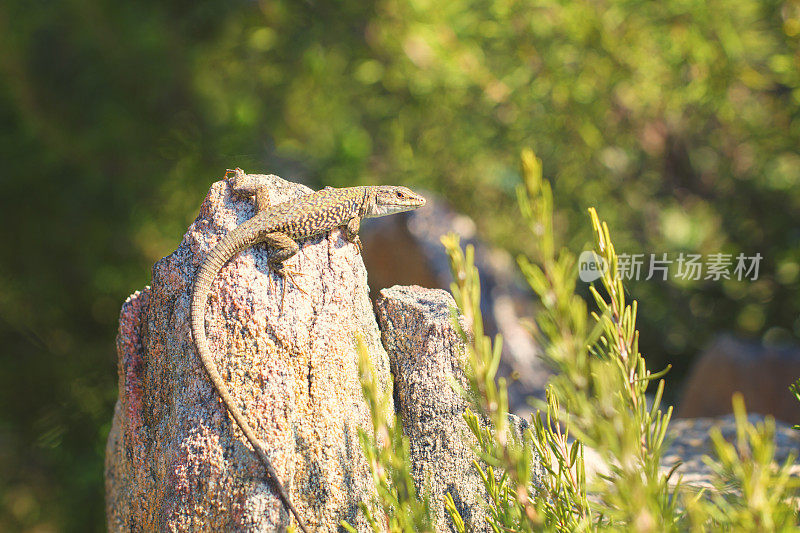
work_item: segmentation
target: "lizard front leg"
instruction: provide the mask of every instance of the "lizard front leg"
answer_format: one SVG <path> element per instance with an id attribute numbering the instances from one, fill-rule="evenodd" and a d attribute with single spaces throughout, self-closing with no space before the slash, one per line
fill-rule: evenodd
<path id="1" fill-rule="evenodd" d="M 362 244 L 358 233 L 360 229 L 361 218 L 357 216 L 350 219 L 350 220 L 345 227 L 345 233 L 347 240 L 353 243 L 357 246 L 360 255 L 362 251 Z"/>

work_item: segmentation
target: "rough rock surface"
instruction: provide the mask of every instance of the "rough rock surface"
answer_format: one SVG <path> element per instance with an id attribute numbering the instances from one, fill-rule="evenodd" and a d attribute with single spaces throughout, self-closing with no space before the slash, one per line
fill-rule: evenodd
<path id="1" fill-rule="evenodd" d="M 733 415 L 712 418 L 678 419 L 670 422 L 669 438 L 673 439 L 662 457 L 662 469 L 667 472 L 677 463 L 683 463 L 677 467 L 675 481 L 680 474 L 683 483 L 701 488 L 711 488 L 712 469 L 701 459 L 705 455 L 713 456 L 713 446 L 709 433 L 711 427 L 718 427 L 723 437 L 729 442 L 736 442 L 736 423 Z M 774 462 L 776 466 L 784 464 L 791 454 L 797 455 L 800 445 L 800 432 L 783 423 L 776 421 L 775 436 L 775 455 Z M 751 424 L 764 422 L 764 416 L 756 414 L 749 414 L 748 419 Z M 800 477 L 800 464 L 796 460 L 791 470 L 794 476 Z"/>
<path id="2" fill-rule="evenodd" d="M 732 413 L 731 396 L 737 391 L 742 393 L 748 412 L 774 416 L 778 420 L 793 424 L 800 423 L 800 405 L 788 390 L 789 385 L 800 377 L 800 350 L 796 347 L 768 347 L 735 339 L 730 336 L 721 336 L 699 357 L 690 371 L 679 403 L 677 416 L 681 418 L 709 417 Z"/>
<path id="3" fill-rule="evenodd" d="M 709 433 L 712 427 L 717 427 L 728 442 L 736 443 L 736 424 L 733 414 L 724 416 L 687 419 L 675 419 L 670 421 L 667 437 L 668 445 L 662 455 L 660 469 L 664 474 L 679 464 L 670 480 L 670 484 L 675 484 L 680 477 L 683 484 L 691 487 L 708 489 L 713 488 L 711 481 L 713 474 L 712 470 L 703 460 L 704 455 L 714 456 L 713 444 Z M 797 455 L 800 445 L 800 432 L 776 420 L 775 437 L 775 454 L 774 463 L 776 467 L 783 464 L 791 454 Z M 609 470 L 598 453 L 587 447 L 585 447 L 585 460 L 587 479 L 591 480 L 596 478 L 598 474 L 607 474 Z M 762 423 L 766 417 L 756 414 L 749 414 L 748 419 L 751 424 Z M 796 460 L 791 469 L 792 476 L 800 477 L 800 463 Z"/>
<path id="4" fill-rule="evenodd" d="M 375 491 L 358 443 L 358 427 L 371 428 L 368 410 L 361 393 L 354 340 L 356 331 L 364 336 L 379 380 L 385 387 L 390 384 L 388 356 L 383 348 L 368 295 L 366 272 L 355 245 L 347 242 L 340 229 L 307 241 L 286 266 L 305 274 L 295 277 L 308 296 L 289 283 L 282 314 L 279 309 L 283 283 L 267 268 L 267 251 L 261 246 L 245 250 L 224 266 L 213 284 L 205 315 L 210 348 L 238 404 L 269 451 L 274 465 L 293 502 L 312 531 L 336 531 L 341 518 L 364 528 L 358 502 L 371 499 Z M 252 201 L 233 194 L 226 180 L 214 183 L 197 216 L 177 250 L 154 265 L 152 286 L 133 294 L 122 307 L 117 341 L 119 381 L 119 395 L 106 452 L 106 489 L 107 523 L 109 531 L 282 531 L 290 520 L 258 460 L 213 389 L 194 350 L 188 317 L 193 278 L 200 261 L 221 237 L 254 213 Z M 307 188 L 270 176 L 262 176 L 273 185 L 273 204 L 309 192 Z"/>
<path id="5" fill-rule="evenodd" d="M 365 244 L 364 260 L 375 288 L 411 284 L 448 289 L 452 280 L 448 259 L 440 240 L 441 236 L 452 231 L 461 236 L 463 246 L 471 243 L 475 248 L 475 260 L 480 272 L 482 312 L 487 334 L 493 336 L 499 332 L 503 337 L 503 350 L 498 374 L 508 380 L 510 409 L 517 414 L 526 417 L 532 411 L 526 399 L 530 396 L 545 399 L 544 391 L 552 372 L 539 356 L 538 348 L 528 330 L 521 325 L 525 318 L 533 315 L 532 295 L 518 273 L 514 260 L 506 251 L 488 246 L 478 238 L 476 223 L 470 218 L 454 211 L 441 199 L 426 193 L 427 203 L 425 209 L 404 213 L 400 216 L 379 219 L 362 233 L 362 239 Z"/>
<path id="6" fill-rule="evenodd" d="M 419 493 L 428 490 L 437 520 L 437 531 L 451 531 L 450 520 L 444 509 L 443 496 L 450 491 L 469 531 L 489 531 L 484 521 L 485 511 L 482 504 L 488 500 L 480 478 L 471 462 L 477 458 L 471 447 L 475 442 L 462 416 L 468 404 L 451 385 L 454 381 L 464 388 L 467 384 L 463 371 L 466 355 L 465 346 L 452 322 L 450 309 L 456 307 L 453 298 L 445 291 L 414 286 L 397 286 L 381 290 L 377 303 L 378 314 L 384 343 L 389 354 L 393 377 L 395 405 L 410 443 L 413 476 Z M 512 415 L 512 428 L 520 435 L 527 423 Z M 537 463 L 533 479 L 542 475 Z"/>

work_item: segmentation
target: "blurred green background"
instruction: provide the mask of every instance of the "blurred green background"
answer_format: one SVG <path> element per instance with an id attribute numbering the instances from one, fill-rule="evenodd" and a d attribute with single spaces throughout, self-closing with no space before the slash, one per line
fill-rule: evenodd
<path id="1" fill-rule="evenodd" d="M 672 361 L 674 387 L 691 359 L 716 332 L 727 331 L 772 343 L 796 340 L 800 333 L 800 48 L 800 3 L 792 1 L 640 1 L 380 0 L 352 2 L 284 1 L 117 2 L 108 0 L 48 2 L 7 0 L 0 5 L 0 243 L 0 531 L 83 531 L 104 529 L 102 460 L 116 394 L 115 330 L 119 307 L 128 294 L 148 284 L 152 262 L 174 250 L 212 182 L 231 166 L 303 180 L 313 187 L 392 182 L 434 190 L 477 221 L 483 238 L 518 254 L 530 246 L 530 235 L 520 235 L 514 200 L 520 150 L 531 146 L 542 159 L 559 207 L 558 230 L 564 243 L 579 252 L 590 237 L 586 208 L 593 204 L 609 223 L 620 253 L 761 253 L 764 258 L 758 282 L 643 282 L 630 284 L 631 295 L 639 300 L 643 350 L 654 369 Z"/>

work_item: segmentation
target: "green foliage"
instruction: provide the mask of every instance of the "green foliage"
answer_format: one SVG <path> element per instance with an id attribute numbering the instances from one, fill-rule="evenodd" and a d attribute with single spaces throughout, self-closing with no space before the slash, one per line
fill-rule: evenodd
<path id="1" fill-rule="evenodd" d="M 800 403 L 800 377 L 798 380 L 789 387 L 790 391 L 794 396 Z M 798 424 L 793 426 L 793 429 L 800 430 L 800 424 Z"/>
<path id="2" fill-rule="evenodd" d="M 795 456 L 782 465 L 774 465 L 774 421 L 756 427 L 748 423 L 741 398 L 734 399 L 738 437 L 736 445 L 725 442 L 718 430 L 712 436 L 717 459 L 706 458 L 714 471 L 714 492 L 696 494 L 678 483 L 669 483 L 673 472 L 661 472 L 659 465 L 671 409 L 664 413 L 658 410 L 664 385 L 661 379 L 650 402 L 645 395 L 648 383 L 661 377 L 650 373 L 639 351 L 635 302 L 628 304 L 616 267 L 617 256 L 607 227 L 590 208 L 596 246 L 595 259 L 608 266 L 599 277 L 604 293 L 591 287 L 597 308 L 588 327 L 586 306 L 576 299 L 577 260 L 567 248 L 556 252 L 552 230 L 553 206 L 551 188 L 542 178 L 541 164 L 530 151 L 523 152 L 524 185 L 518 195 L 524 219 L 540 246 L 534 263 L 521 256 L 520 264 L 530 284 L 542 300 L 542 309 L 537 316 L 535 333 L 548 361 L 559 371 L 548 386 L 545 412 L 538 411 L 533 419 L 533 432 L 526 431 L 525 445 L 535 447 L 546 473 L 542 487 L 534 488 L 521 474 L 520 457 L 530 460 L 517 443 L 504 438 L 506 384 L 501 379 L 494 385 L 495 352 L 489 339 L 477 333 L 469 342 L 471 383 L 475 390 L 477 409 L 491 420 L 494 427 L 482 427 L 471 411 L 464 416 L 478 443 L 481 458 L 488 466 L 475 465 L 482 477 L 489 499 L 489 522 L 495 532 L 546 530 L 571 531 L 618 529 L 644 531 L 710 530 L 796 530 L 798 523 L 797 509 L 792 508 L 800 494 L 798 479 L 788 475 Z M 482 333 L 476 272 L 469 247 L 464 256 L 454 235 L 443 239 L 454 270 L 453 296 L 476 331 Z M 603 472 L 587 485 L 583 446 L 589 446 L 599 455 Z M 454 506 L 447 507 L 456 524 L 459 518 Z"/>
<path id="3" fill-rule="evenodd" d="M 771 417 L 755 425 L 748 421 L 742 396 L 738 393 L 733 396 L 733 407 L 736 420 L 737 438 L 735 444 L 726 442 L 718 428 L 712 428 L 710 433 L 713 443 L 716 460 L 705 458 L 715 473 L 714 488 L 706 497 L 687 498 L 687 510 L 693 526 L 698 529 L 712 525 L 717 529 L 729 531 L 800 531 L 800 517 L 796 506 L 800 495 L 800 479 L 790 476 L 790 468 L 798 456 L 792 453 L 782 465 L 775 466 L 775 422 Z"/>
<path id="4" fill-rule="evenodd" d="M 519 187 L 518 196 L 524 220 L 539 244 L 535 263 L 520 257 L 520 267 L 543 304 L 536 318 L 536 336 L 548 361 L 559 371 L 549 384 L 546 414 L 538 413 L 534 418 L 535 438 L 531 439 L 547 472 L 539 499 L 528 491 L 529 483 L 519 482 L 514 474 L 520 471 L 516 458 L 505 450 L 511 447 L 477 431 L 476 424 L 469 424 L 478 438 L 486 463 L 509 470 L 516 496 L 508 499 L 502 485 L 491 503 L 498 525 L 525 532 L 537 526 L 566 531 L 601 526 L 660 523 L 668 529 L 676 520 L 673 498 L 665 476 L 659 472 L 660 453 L 669 417 L 658 409 L 664 382 L 660 382 L 655 400 L 648 407 L 644 392 L 652 379 L 638 350 L 634 305 L 626 304 L 622 282 L 617 276 L 615 252 L 606 227 L 591 210 L 599 257 L 611 266 L 600 277 L 608 298 L 592 289 L 598 308 L 590 327 L 586 305 L 575 293 L 577 277 L 577 258 L 566 249 L 556 250 L 553 233 L 553 203 L 550 185 L 542 179 L 541 162 L 529 151 L 523 153 L 525 187 Z M 476 333 L 470 352 L 479 397 L 487 398 L 479 408 L 491 415 L 499 436 L 503 434 L 505 384 L 500 380 L 498 393 L 493 385 L 494 375 L 480 375 L 485 362 L 496 359 L 490 345 Z M 470 260 L 465 261 L 454 238 L 444 241 L 454 267 L 454 297 L 468 318 L 478 312 L 477 274 Z M 596 449 L 610 473 L 592 490 L 600 504 L 589 504 L 583 464 L 583 445 Z M 513 512 L 506 509 L 508 502 L 526 501 L 527 508 L 517 504 Z M 570 431 L 578 438 L 570 444 Z"/>
<path id="5" fill-rule="evenodd" d="M 531 481 L 530 469 L 533 459 L 532 435 L 529 429 L 525 431 L 521 440 L 514 437 L 510 439 L 495 426 L 487 427 L 479 423 L 479 417 L 469 409 L 463 414 L 468 427 L 478 440 L 479 457 L 487 466 L 485 467 L 473 460 L 473 465 L 478 471 L 488 498 L 488 524 L 497 532 L 509 527 L 520 527 L 528 522 L 524 518 L 534 516 L 535 510 L 528 498 Z M 458 523 L 460 516 L 454 508 L 448 511 L 454 523 Z M 500 390 L 505 392 L 505 385 L 501 384 Z M 496 469 L 493 465 L 497 465 L 501 469 Z"/>
<path id="6" fill-rule="evenodd" d="M 375 372 L 363 341 L 359 338 L 358 345 L 362 390 L 369 409 L 372 421 L 372 433 L 359 429 L 361 447 L 371 471 L 377 494 L 374 502 L 361 502 L 360 507 L 373 532 L 378 533 L 388 530 L 393 533 L 408 532 L 434 532 L 431 510 L 427 493 L 419 497 L 411 475 L 408 440 L 403 433 L 402 422 L 394 413 L 392 406 L 392 390 L 390 386 L 382 390 L 375 376 Z M 340 525 L 348 531 L 355 533 L 356 529 L 353 525 L 343 521 Z"/>
<path id="7" fill-rule="evenodd" d="M 480 286 L 477 270 L 474 266 L 474 249 L 471 245 L 467 246 L 465 254 L 460 248 L 458 235 L 450 234 L 443 237 L 442 241 L 450 258 L 454 281 L 451 285 L 451 291 L 457 304 L 465 319 L 471 335 L 463 330 L 459 321 L 454 319 L 454 323 L 466 343 L 468 353 L 466 374 L 470 387 L 467 393 L 482 419 L 490 421 L 490 426 L 483 426 L 474 412 L 468 408 L 464 416 L 469 428 L 477 440 L 479 457 L 487 464 L 485 468 L 474 462 L 489 497 L 489 522 L 496 531 L 500 528 L 525 523 L 524 517 L 535 512 L 528 488 L 531 484 L 532 436 L 529 429 L 524 432 L 522 442 L 518 441 L 509 430 L 507 388 L 505 378 L 496 379 L 502 345 L 499 335 L 493 341 L 484 334 L 480 303 Z M 461 519 L 454 506 L 446 506 L 455 524 Z M 499 480 L 495 471 L 497 467 L 503 468 Z"/>
<path id="8" fill-rule="evenodd" d="M 457 533 L 466 533 L 466 526 L 456 507 L 454 500 L 451 494 L 448 492 L 445 496 L 444 501 L 445 509 L 452 520 L 452 524 Z"/>

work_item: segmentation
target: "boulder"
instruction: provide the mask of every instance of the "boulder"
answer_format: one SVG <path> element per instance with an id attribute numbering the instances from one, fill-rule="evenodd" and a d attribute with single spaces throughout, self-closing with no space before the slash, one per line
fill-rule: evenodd
<path id="1" fill-rule="evenodd" d="M 466 389 L 468 385 L 463 369 L 466 363 L 466 346 L 452 320 L 451 310 L 456 308 L 450 293 L 437 289 L 427 289 L 417 286 L 396 286 L 381 290 L 376 305 L 384 344 L 388 352 L 394 383 L 395 408 L 403 422 L 403 430 L 409 439 L 412 473 L 418 494 L 428 493 L 435 516 L 437 531 L 451 531 L 451 521 L 444 508 L 443 497 L 449 492 L 467 526 L 467 531 L 492 531 L 485 523 L 487 495 L 473 461 L 479 459 L 473 450 L 477 443 L 463 419 L 463 414 L 468 405 L 466 401 L 453 385 Z M 511 427 L 519 439 L 528 423 L 511 414 Z M 535 485 L 540 486 L 539 479 L 544 474 L 535 455 L 532 475 Z M 461 328 L 467 327 L 461 316 Z"/>
<path id="2" fill-rule="evenodd" d="M 694 489 L 714 489 L 712 481 L 715 477 L 713 470 L 704 460 L 704 456 L 714 457 L 714 449 L 710 434 L 711 427 L 717 427 L 725 440 L 735 444 L 737 438 L 735 416 L 730 414 L 725 416 L 684 419 L 674 419 L 670 421 L 666 440 L 668 444 L 663 451 L 660 463 L 660 471 L 665 474 L 674 468 L 676 473 L 670 478 L 670 484 L 674 486 L 680 478 L 683 485 Z M 795 456 L 795 461 L 790 468 L 790 475 L 800 478 L 800 464 L 797 460 L 797 453 L 800 448 L 800 432 L 781 422 L 775 420 L 775 450 L 773 464 L 775 468 L 785 463 L 791 454 Z M 610 470 L 598 452 L 586 446 L 584 450 L 587 480 L 591 483 L 601 475 L 609 475 Z M 748 421 L 754 425 L 765 422 L 765 416 L 757 414 L 748 414 Z"/>
<path id="3" fill-rule="evenodd" d="M 440 241 L 442 236 L 452 231 L 461 236 L 463 246 L 470 244 L 475 247 L 475 261 L 480 273 L 482 311 L 485 329 L 490 336 L 500 333 L 503 337 L 503 349 L 498 375 L 508 379 L 510 410 L 525 417 L 532 411 L 527 400 L 530 396 L 545 399 L 545 389 L 552 372 L 539 356 L 539 349 L 528 330 L 522 325 L 534 312 L 532 293 L 519 274 L 514 260 L 508 252 L 488 245 L 479 239 L 475 222 L 467 216 L 456 212 L 442 199 L 427 193 L 426 208 L 396 216 L 379 219 L 362 231 L 362 239 L 365 244 L 364 260 L 370 273 L 373 289 L 395 285 L 416 285 L 449 289 L 452 278 L 448 257 Z M 377 291 L 373 290 L 372 297 L 377 298 Z"/>
<path id="4" fill-rule="evenodd" d="M 726 441 L 736 443 L 737 435 L 734 414 L 724 416 L 674 420 L 670 422 L 668 436 L 669 444 L 662 457 L 662 470 L 666 472 L 679 463 L 671 482 L 675 482 L 682 475 L 682 482 L 697 488 L 712 488 L 713 471 L 703 460 L 704 455 L 714 456 L 713 444 L 709 435 L 711 427 L 717 427 Z M 794 455 L 796 460 L 800 445 L 800 432 L 783 423 L 775 421 L 775 455 L 773 463 L 776 468 L 786 462 L 790 455 Z M 753 424 L 763 423 L 765 417 L 757 414 L 748 414 L 748 421 Z M 800 463 L 795 461 L 790 470 L 793 476 L 800 477 Z"/>
<path id="5" fill-rule="evenodd" d="M 358 441 L 358 428 L 372 430 L 368 408 L 362 396 L 354 337 L 357 332 L 364 338 L 381 387 L 390 387 L 389 365 L 368 295 L 366 272 L 356 246 L 346 240 L 340 228 L 306 242 L 286 266 L 304 274 L 295 278 L 307 295 L 269 271 L 263 244 L 243 251 L 225 265 L 214 281 L 206 309 L 206 328 L 212 353 L 233 397 L 268 450 L 277 473 L 310 531 L 336 531 L 343 518 L 363 530 L 367 527 L 358 506 L 361 501 L 371 501 L 376 492 Z M 214 390 L 196 354 L 190 330 L 189 313 L 192 285 L 197 266 L 220 238 L 255 213 L 251 200 L 234 195 L 226 180 L 214 182 L 199 212 L 176 251 L 155 263 L 151 286 L 133 294 L 122 307 L 117 341 L 119 396 L 106 449 L 106 496 L 107 526 L 110 531 L 282 531 L 291 521 L 262 466 Z M 270 184 L 273 204 L 310 192 L 308 188 L 271 176 L 257 176 Z M 281 313 L 281 290 L 287 290 Z"/>
<path id="6" fill-rule="evenodd" d="M 748 412 L 772 416 L 779 420 L 793 424 L 800 423 L 800 404 L 788 390 L 788 386 L 800 377 L 800 347 L 771 347 L 739 340 L 727 335 L 717 338 L 695 362 L 686 379 L 683 392 L 678 403 L 678 418 L 712 417 L 732 413 L 731 398 L 735 392 L 742 392 Z"/>

